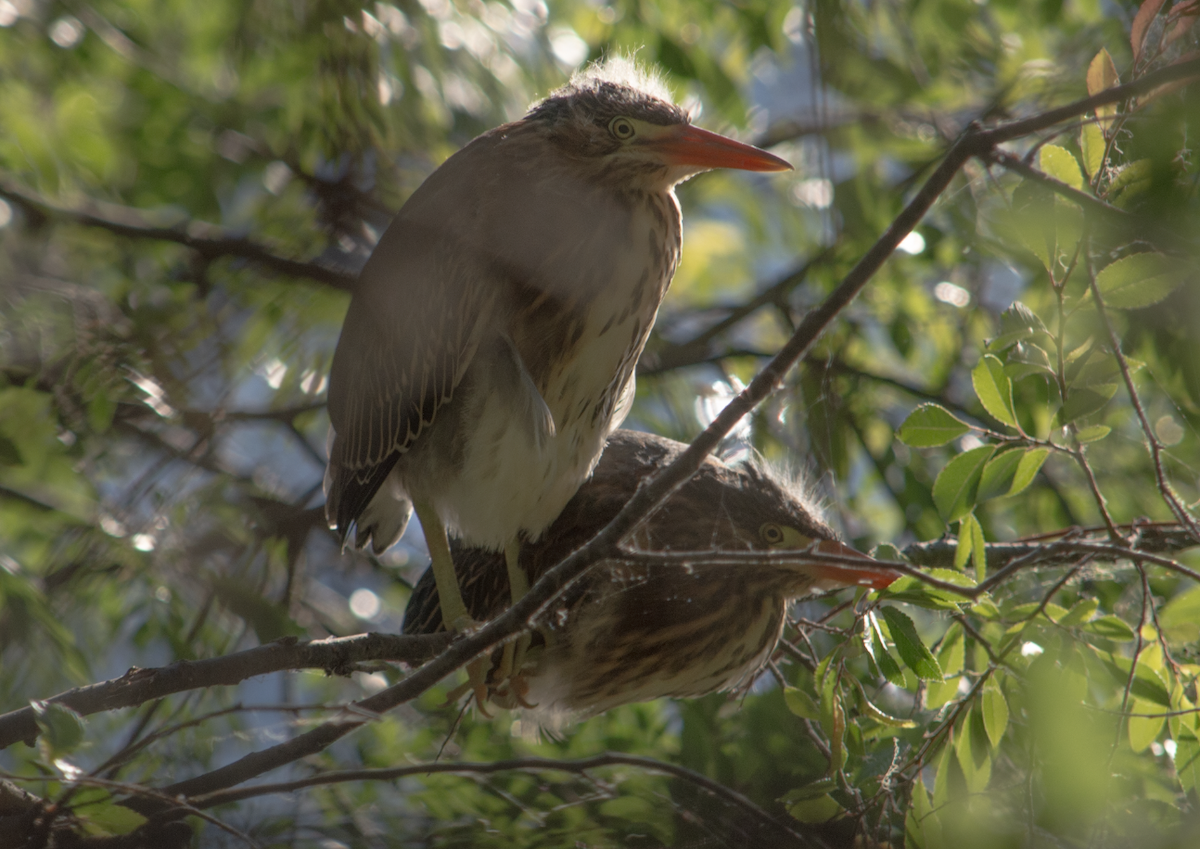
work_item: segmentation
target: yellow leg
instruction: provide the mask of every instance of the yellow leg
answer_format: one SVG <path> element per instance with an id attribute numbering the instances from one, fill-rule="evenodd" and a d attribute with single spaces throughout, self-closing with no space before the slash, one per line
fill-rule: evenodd
<path id="1" fill-rule="evenodd" d="M 414 508 L 422 527 L 431 558 L 431 565 L 438 593 L 443 622 L 446 630 L 462 632 L 475 624 L 469 614 L 462 597 L 456 575 L 445 528 L 437 514 L 428 503 L 414 499 Z M 485 660 L 479 657 L 467 664 L 469 683 L 475 697 L 479 711 L 487 716 L 484 706 L 487 699 Z"/>
<path id="2" fill-rule="evenodd" d="M 527 703 L 524 698 L 524 684 L 521 672 L 531 641 L 531 634 L 527 631 L 522 633 L 513 641 L 505 645 L 496 677 L 502 690 L 506 690 L 505 697 L 507 702 L 530 708 L 535 706 Z M 505 558 L 511 593 L 511 598 L 514 605 L 530 591 L 527 577 L 519 562 L 521 543 L 515 538 L 505 546 Z"/>

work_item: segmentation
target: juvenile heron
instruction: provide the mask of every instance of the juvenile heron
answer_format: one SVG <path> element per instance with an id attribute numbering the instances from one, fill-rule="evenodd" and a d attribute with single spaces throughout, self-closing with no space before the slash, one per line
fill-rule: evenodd
<path id="1" fill-rule="evenodd" d="M 689 697 L 738 686 L 763 667 L 781 635 L 788 601 L 812 592 L 856 585 L 884 588 L 899 576 L 839 541 L 808 499 L 753 460 L 731 466 L 710 456 L 695 476 L 675 492 L 636 534 L 635 551 L 696 553 L 691 562 L 642 564 L 633 559 L 600 561 L 567 591 L 565 598 L 539 621 L 534 640 L 546 643 L 533 651 L 522 682 L 527 692 L 516 692 L 493 674 L 490 698 L 502 707 L 533 706 L 532 719 L 551 729 L 570 716 L 591 716 L 622 704 L 670 696 Z M 643 482 L 676 458 L 686 445 L 648 434 L 619 430 L 610 437 L 592 477 L 585 483 L 538 542 L 523 547 L 520 564 L 529 582 L 534 581 L 610 522 Z M 468 611 L 478 619 L 490 619 L 509 606 L 509 589 L 504 558 L 482 549 L 459 547 L 455 552 Z M 443 630 L 438 593 L 428 569 L 411 596 L 402 630 L 412 635 Z M 704 563 L 703 558 L 722 551 L 765 551 L 806 548 L 818 553 L 861 559 L 861 567 L 837 563 L 787 563 L 775 561 Z M 497 651 L 493 670 L 502 663 Z"/>
<path id="2" fill-rule="evenodd" d="M 514 597 L 524 592 L 516 563 L 521 541 L 537 539 L 588 476 L 608 434 L 623 421 L 633 397 L 635 367 L 679 258 L 681 220 L 673 186 L 695 174 L 715 167 L 774 172 L 791 167 L 778 157 L 698 128 L 628 61 L 592 68 L 533 107 L 523 119 L 484 133 L 446 161 L 410 197 L 380 240 L 360 276 L 333 359 L 327 403 L 332 426 L 325 484 L 327 519 L 345 541 L 354 525 L 356 546 L 381 552 L 399 539 L 415 507 L 431 553 L 435 578 L 451 626 L 460 630 L 471 622 L 456 585 L 447 528 L 472 545 L 506 552 Z M 479 693 L 483 683 L 475 666 L 471 675 Z"/>

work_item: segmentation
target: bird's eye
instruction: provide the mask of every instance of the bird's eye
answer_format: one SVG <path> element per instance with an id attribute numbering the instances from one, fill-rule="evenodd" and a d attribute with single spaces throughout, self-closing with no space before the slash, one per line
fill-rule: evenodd
<path id="1" fill-rule="evenodd" d="M 622 117 L 615 117 L 609 124 L 609 131 L 616 139 L 624 141 L 630 139 L 636 134 L 636 130 L 632 122 L 628 118 Z"/>
<path id="2" fill-rule="evenodd" d="M 785 537 L 783 528 L 777 524 L 771 523 L 766 523 L 760 529 L 760 536 L 764 542 L 770 545 L 777 545 L 783 542 Z"/>

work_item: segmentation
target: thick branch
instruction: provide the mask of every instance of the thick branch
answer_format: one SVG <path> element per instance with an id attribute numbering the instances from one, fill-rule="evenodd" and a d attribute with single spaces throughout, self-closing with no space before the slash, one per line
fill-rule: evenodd
<path id="1" fill-rule="evenodd" d="M 451 638 L 448 634 L 409 636 L 370 633 L 356 636 L 307 642 L 285 639 L 233 654 L 199 661 L 180 661 L 169 666 L 153 669 L 134 668 L 119 678 L 71 690 L 46 700 L 64 705 L 82 715 L 134 706 L 175 693 L 221 685 L 233 685 L 252 677 L 280 671 L 309 668 L 326 670 L 333 674 L 347 674 L 355 663 L 370 661 L 420 662 L 442 649 Z M 22 739 L 31 745 L 40 732 L 31 706 L 0 715 L 0 750 Z"/>

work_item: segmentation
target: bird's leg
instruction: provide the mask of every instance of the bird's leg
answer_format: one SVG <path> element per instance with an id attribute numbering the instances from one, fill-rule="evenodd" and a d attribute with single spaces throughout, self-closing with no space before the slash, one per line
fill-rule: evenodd
<path id="1" fill-rule="evenodd" d="M 461 632 L 470 628 L 475 624 L 464 603 L 458 583 L 445 527 L 434 509 L 427 503 L 418 499 L 413 499 L 414 508 L 422 527 L 431 559 L 431 565 L 438 593 L 443 622 L 447 631 Z M 470 687 L 475 697 L 479 711 L 487 717 L 485 706 L 487 694 L 485 659 L 477 658 L 466 665 Z"/>
<path id="2" fill-rule="evenodd" d="M 496 677 L 500 685 L 512 691 L 512 698 L 523 707 L 530 708 L 535 706 L 526 703 L 523 697 L 525 688 L 521 672 L 531 640 L 531 634 L 526 629 L 515 640 L 505 644 Z M 515 538 L 505 545 L 505 558 L 511 593 L 511 598 L 514 605 L 529 592 L 529 585 L 527 577 L 519 562 L 521 543 L 520 538 Z"/>

